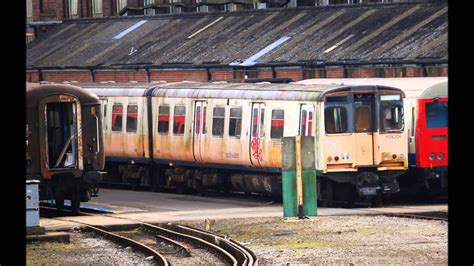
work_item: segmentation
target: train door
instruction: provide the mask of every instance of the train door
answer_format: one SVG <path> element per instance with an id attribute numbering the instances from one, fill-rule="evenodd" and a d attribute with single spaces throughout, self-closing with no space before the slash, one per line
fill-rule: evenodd
<path id="1" fill-rule="evenodd" d="M 206 124 L 207 102 L 205 101 L 195 101 L 194 112 L 193 147 L 193 154 L 195 161 L 199 162 L 203 162 L 203 155 L 205 147 L 204 146 L 204 138 L 206 133 Z"/>
<path id="2" fill-rule="evenodd" d="M 313 105 L 303 104 L 302 103 L 300 110 L 300 122 L 299 135 L 304 136 L 313 136 L 313 128 L 312 130 L 313 124 L 313 119 L 314 109 Z"/>
<path id="3" fill-rule="evenodd" d="M 252 114 L 251 123 L 250 152 L 250 156 L 252 165 L 257 166 L 261 166 L 263 163 L 263 151 L 264 129 L 264 125 L 265 103 L 252 103 L 252 109 L 251 116 Z"/>
<path id="4" fill-rule="evenodd" d="M 112 157 L 123 157 L 126 155 L 124 151 L 125 146 L 124 135 L 124 124 L 125 126 L 124 117 L 124 112 L 126 109 L 126 102 L 121 102 L 115 101 L 112 106 L 111 119 L 111 131 L 110 137 L 106 142 L 109 148 L 107 153 Z"/>
<path id="5" fill-rule="evenodd" d="M 355 93 L 354 96 L 354 124 L 355 140 L 357 149 L 356 154 L 356 164 L 359 166 L 369 166 L 374 165 L 374 152 L 373 148 L 374 143 L 373 124 L 375 120 L 374 105 L 374 94 L 364 93 Z"/>
<path id="6" fill-rule="evenodd" d="M 106 132 L 107 132 L 108 124 L 106 123 L 107 119 L 106 119 L 108 114 L 107 113 L 107 99 L 103 98 L 101 99 L 100 100 L 101 104 L 103 121 L 103 131 Z"/>
<path id="7" fill-rule="evenodd" d="M 82 156 L 79 152 L 79 148 L 82 144 L 82 136 L 80 124 L 81 122 L 81 110 L 79 102 L 75 99 L 69 96 L 59 95 L 45 98 L 40 105 L 40 133 L 40 149 L 45 151 L 45 156 L 41 156 L 42 166 L 42 172 L 44 176 L 50 176 L 51 172 L 48 170 L 60 169 L 83 170 Z"/>

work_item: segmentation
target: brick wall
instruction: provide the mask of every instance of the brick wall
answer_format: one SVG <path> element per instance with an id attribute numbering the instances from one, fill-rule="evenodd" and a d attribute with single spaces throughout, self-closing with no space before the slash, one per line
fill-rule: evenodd
<path id="1" fill-rule="evenodd" d="M 233 70 L 231 69 L 210 69 L 211 75 L 211 79 L 214 81 L 220 81 L 229 80 L 233 79 Z"/>
<path id="2" fill-rule="evenodd" d="M 435 66 L 433 67 L 428 67 L 426 68 L 427 76 L 431 77 L 444 76 L 448 76 L 448 67 L 441 67 Z"/>
<path id="3" fill-rule="evenodd" d="M 258 73 L 258 78 L 263 78 L 261 79 L 268 78 L 273 78 L 273 74 L 272 69 L 261 69 Z"/>
<path id="4" fill-rule="evenodd" d="M 30 70 L 32 71 L 26 71 L 26 82 L 36 83 L 39 82 L 39 75 L 38 71 L 34 70 Z"/>
<path id="5" fill-rule="evenodd" d="M 90 71 L 86 70 L 66 70 L 68 71 L 60 70 L 43 70 L 42 72 L 43 80 L 45 81 L 56 82 L 60 83 L 61 82 L 67 81 L 88 82 L 92 82 L 92 76 Z"/>
<path id="6" fill-rule="evenodd" d="M 371 68 L 361 67 L 359 68 L 348 68 L 347 71 L 348 78 L 371 78 L 380 77 L 377 72 L 375 68 Z"/>
<path id="7" fill-rule="evenodd" d="M 61 19 L 63 16 L 63 4 L 62 0 L 32 0 L 33 12 L 33 19 L 34 21 L 43 20 L 54 20 Z M 40 1 L 42 1 L 42 13 L 40 10 Z"/>
<path id="8" fill-rule="evenodd" d="M 302 70 L 301 68 L 275 68 L 276 74 L 276 78 L 291 78 L 295 81 L 298 81 L 303 79 L 303 75 Z"/>
<path id="9" fill-rule="evenodd" d="M 171 70 L 150 70 L 150 81 L 159 81 L 161 80 L 169 82 L 177 82 L 185 80 L 190 81 L 200 81 L 204 82 L 208 81 L 207 71 L 199 69 L 194 70 L 188 70 L 175 69 Z"/>
<path id="10" fill-rule="evenodd" d="M 421 77 L 423 76 L 423 72 L 422 68 L 418 67 L 407 67 L 406 70 L 406 77 Z"/>
<path id="11" fill-rule="evenodd" d="M 150 81 L 148 78 L 146 70 L 96 70 L 94 73 L 96 82 L 106 81 L 125 82 L 135 81 L 142 82 L 157 81 L 178 82 L 184 80 L 206 82 L 208 81 L 207 69 L 154 69 L 150 71 Z M 420 67 L 413 67 L 359 67 L 347 68 L 347 77 L 351 78 L 392 77 L 422 77 L 425 72 L 427 77 L 448 76 L 448 67 L 444 66 L 427 66 L 425 71 Z M 210 69 L 211 79 L 215 81 L 236 79 L 236 75 L 241 79 L 245 74 L 252 75 L 248 78 L 272 78 L 272 72 L 271 68 L 266 68 L 247 70 L 239 69 L 235 70 L 230 69 Z M 92 76 L 90 71 L 86 70 L 43 70 L 42 73 L 43 80 L 54 82 L 74 81 L 81 82 L 92 82 Z M 314 76 L 314 78 L 344 78 L 344 67 L 329 67 L 323 68 L 305 69 L 306 73 L 304 78 L 312 78 L 308 76 Z M 277 78 L 291 78 L 296 81 L 303 80 L 303 68 L 275 68 Z M 26 82 L 39 82 L 39 74 L 37 70 L 26 70 Z"/>
<path id="12" fill-rule="evenodd" d="M 99 70 L 101 71 L 95 71 L 95 81 L 98 82 L 105 81 L 126 82 L 134 81 L 143 82 L 148 82 L 147 72 L 145 70 L 131 71 L 128 70 L 124 71 L 106 71 L 108 70 L 103 71 Z"/>
<path id="13" fill-rule="evenodd" d="M 329 78 L 344 78 L 344 68 L 342 67 L 326 67 L 326 77 Z"/>

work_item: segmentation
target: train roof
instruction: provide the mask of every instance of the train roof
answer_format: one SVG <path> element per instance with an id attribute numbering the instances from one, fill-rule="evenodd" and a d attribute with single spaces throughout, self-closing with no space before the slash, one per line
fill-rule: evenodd
<path id="1" fill-rule="evenodd" d="M 448 82 L 446 81 L 444 81 L 431 86 L 425 90 L 423 92 L 420 96 L 420 98 L 427 98 L 444 97 L 448 97 Z"/>
<path id="2" fill-rule="evenodd" d="M 26 83 L 26 102 L 27 108 L 36 106 L 44 97 L 52 95 L 67 94 L 72 95 L 78 98 L 81 104 L 96 104 L 100 103 L 99 98 L 93 93 L 80 87 L 67 84 L 42 84 Z"/>
<path id="3" fill-rule="evenodd" d="M 327 93 L 343 91 L 362 90 L 375 90 L 374 86 L 349 86 L 329 84 L 313 84 L 309 85 L 292 83 L 293 84 L 247 83 L 205 82 L 178 82 L 176 83 L 99 83 L 80 84 L 80 86 L 90 90 L 100 96 L 142 96 L 146 95 L 150 96 L 167 97 L 208 98 L 260 99 L 271 100 L 298 100 L 313 101 L 321 100 Z M 385 87 L 386 89 L 397 90 L 396 88 L 391 88 Z"/>
<path id="4" fill-rule="evenodd" d="M 444 84 L 446 90 L 445 94 L 447 97 L 447 85 L 448 77 L 411 77 L 409 78 L 352 78 L 330 79 L 308 79 L 296 82 L 296 83 L 301 84 L 323 84 L 356 85 L 379 85 L 393 87 L 403 90 L 408 98 L 412 98 L 423 97 L 424 92 L 433 86 L 437 84 Z M 430 94 L 437 94 L 434 91 Z"/>

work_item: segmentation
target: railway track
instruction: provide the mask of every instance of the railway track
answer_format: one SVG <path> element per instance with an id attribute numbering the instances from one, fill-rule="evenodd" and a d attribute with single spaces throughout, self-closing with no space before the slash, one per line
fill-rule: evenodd
<path id="1" fill-rule="evenodd" d="M 413 213 L 384 213 L 383 215 L 394 217 L 409 218 L 417 219 L 432 220 L 448 221 L 447 213 L 446 212 L 445 217 L 441 217 L 444 216 L 441 214 L 440 216 L 440 212 L 430 212 L 428 213 L 423 213 L 419 214 Z"/>
<path id="2" fill-rule="evenodd" d="M 222 236 L 198 229 L 182 225 L 170 223 L 164 224 L 159 226 L 147 223 L 139 223 L 133 230 L 125 231 L 113 231 L 101 226 L 94 226 L 86 223 L 74 221 L 85 226 L 85 231 L 90 231 L 94 233 L 105 237 L 105 238 L 121 245 L 129 246 L 149 256 L 153 256 L 153 260 L 159 265 L 182 264 L 213 264 L 238 265 L 258 265 L 257 258 L 253 252 L 234 241 Z M 43 216 L 48 216 L 52 218 L 51 213 L 54 213 L 55 209 L 50 207 L 40 206 Z M 82 213 L 79 215 L 88 216 L 108 216 L 86 213 Z"/>

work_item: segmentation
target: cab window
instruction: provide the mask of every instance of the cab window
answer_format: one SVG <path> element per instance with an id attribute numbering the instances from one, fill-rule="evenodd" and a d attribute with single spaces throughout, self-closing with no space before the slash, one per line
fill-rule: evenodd
<path id="1" fill-rule="evenodd" d="M 400 94 L 394 95 L 381 95 L 380 99 L 381 105 L 381 120 L 382 130 L 403 130 L 403 104 Z"/>
<path id="2" fill-rule="evenodd" d="M 325 109 L 325 124 L 326 132 L 329 133 L 343 133 L 347 132 L 347 112 L 345 108 L 343 107 L 329 107 Z"/>
<path id="3" fill-rule="evenodd" d="M 444 128 L 448 127 L 448 102 L 432 102 L 430 103 L 426 103 L 426 122 L 427 128 Z"/>

